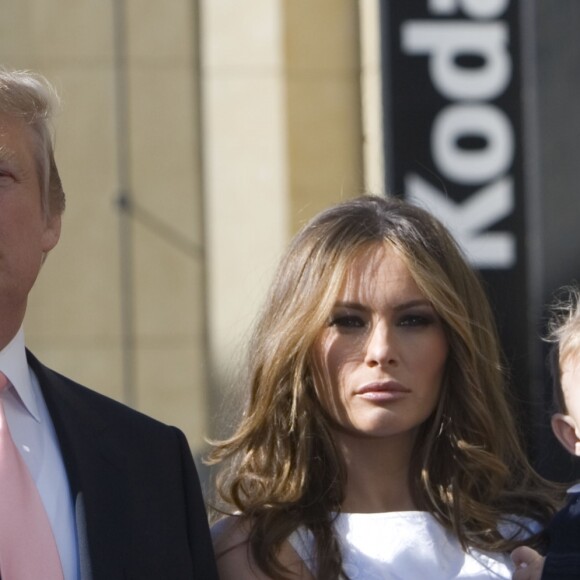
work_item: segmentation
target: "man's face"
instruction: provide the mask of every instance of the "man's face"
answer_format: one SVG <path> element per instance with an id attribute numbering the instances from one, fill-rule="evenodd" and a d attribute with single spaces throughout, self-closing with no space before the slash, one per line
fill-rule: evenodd
<path id="1" fill-rule="evenodd" d="M 23 120 L 0 114 L 0 348 L 3 348 L 20 326 L 25 313 L 27 297 L 35 281 L 41 266 L 44 255 L 54 247 L 58 241 L 60 233 L 60 215 L 46 216 L 42 208 L 40 187 L 35 160 L 34 135 L 32 131 Z"/>

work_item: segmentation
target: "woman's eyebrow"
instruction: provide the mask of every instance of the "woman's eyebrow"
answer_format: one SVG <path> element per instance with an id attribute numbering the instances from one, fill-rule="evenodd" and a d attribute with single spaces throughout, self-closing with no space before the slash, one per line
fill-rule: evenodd
<path id="1" fill-rule="evenodd" d="M 415 299 L 408 301 L 402 303 L 394 307 L 394 310 L 400 311 L 415 307 L 428 307 L 431 309 L 433 309 L 432 303 L 426 299 L 422 298 L 420 299 Z"/>
<path id="2" fill-rule="evenodd" d="M 426 307 L 433 308 L 431 302 L 426 299 L 421 298 L 417 299 L 413 299 L 399 304 L 393 307 L 393 310 L 398 311 L 404 310 L 415 307 Z M 366 311 L 370 309 L 363 304 L 359 302 L 345 300 L 347 301 L 336 301 L 334 308 L 345 308 L 361 310 Z"/>
<path id="3" fill-rule="evenodd" d="M 365 306 L 359 302 L 351 301 L 337 301 L 334 306 L 336 308 L 344 308 L 360 310 L 365 311 L 369 308 Z"/>

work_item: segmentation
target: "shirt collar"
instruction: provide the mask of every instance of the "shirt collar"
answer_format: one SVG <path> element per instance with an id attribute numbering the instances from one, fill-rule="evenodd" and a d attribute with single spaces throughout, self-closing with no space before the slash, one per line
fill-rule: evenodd
<path id="1" fill-rule="evenodd" d="M 0 369 L 6 376 L 12 385 L 18 397 L 26 409 L 38 423 L 40 420 L 40 414 L 37 399 L 31 383 L 30 371 L 27 363 L 23 328 L 21 327 L 18 332 L 11 341 L 4 349 L 0 350 Z"/>
<path id="2" fill-rule="evenodd" d="M 567 493 L 571 494 L 572 493 L 580 493 L 580 483 L 574 485 L 567 490 Z"/>

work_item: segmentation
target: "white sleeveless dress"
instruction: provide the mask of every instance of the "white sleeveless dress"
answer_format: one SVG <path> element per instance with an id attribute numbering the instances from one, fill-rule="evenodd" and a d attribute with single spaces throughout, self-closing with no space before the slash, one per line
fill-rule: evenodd
<path id="1" fill-rule="evenodd" d="M 398 512 L 358 514 L 340 514 L 334 524 L 342 548 L 343 568 L 351 580 L 390 580 L 511 579 L 514 568 L 508 554 L 482 553 L 471 549 L 467 552 L 463 551 L 456 537 L 440 525 L 432 515 L 426 512 L 409 511 Z M 304 528 L 300 528 L 289 537 L 289 542 L 314 575 L 316 568 L 312 533 Z M 505 537 L 520 534 L 528 535 L 518 524 L 506 522 L 500 531 Z"/>

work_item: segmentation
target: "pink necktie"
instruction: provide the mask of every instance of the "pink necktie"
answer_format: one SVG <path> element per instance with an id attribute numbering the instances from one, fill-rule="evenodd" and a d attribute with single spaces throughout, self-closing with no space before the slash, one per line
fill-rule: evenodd
<path id="1" fill-rule="evenodd" d="M 0 575 L 2 580 L 63 580 L 63 573 L 57 548 L 48 517 L 37 489 L 28 469 L 16 447 L 10 433 L 4 412 L 3 404 L 0 396 Z M 5 375 L 0 372 L 0 393 L 7 388 L 8 381 Z"/>

